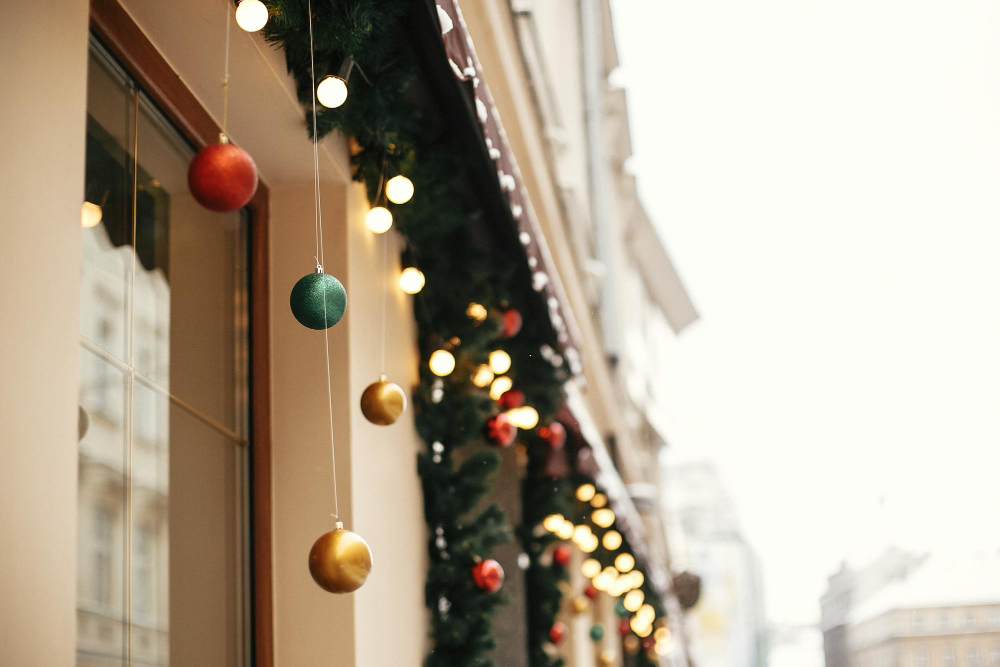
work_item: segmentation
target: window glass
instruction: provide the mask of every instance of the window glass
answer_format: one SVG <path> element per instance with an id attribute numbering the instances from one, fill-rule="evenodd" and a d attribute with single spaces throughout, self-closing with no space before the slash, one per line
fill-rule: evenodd
<path id="1" fill-rule="evenodd" d="M 87 124 L 86 197 L 101 213 L 84 219 L 81 294 L 80 446 L 77 665 L 209 665 L 222 667 L 247 665 L 247 477 L 246 454 L 248 383 L 248 213 L 216 214 L 197 206 L 187 189 L 186 170 L 194 151 L 154 107 L 131 78 L 95 43 L 91 50 Z"/>

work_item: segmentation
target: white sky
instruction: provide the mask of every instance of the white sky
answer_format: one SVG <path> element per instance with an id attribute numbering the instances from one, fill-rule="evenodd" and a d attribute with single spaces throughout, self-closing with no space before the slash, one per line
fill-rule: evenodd
<path id="1" fill-rule="evenodd" d="M 622 82 L 627 86 L 639 187 L 703 318 L 671 346 L 669 435 L 675 459 L 708 459 L 716 462 L 737 503 L 746 535 L 763 559 L 767 612 L 773 621 L 816 621 L 825 580 L 843 557 L 865 560 L 890 543 L 913 549 L 1000 547 L 1000 260 L 1000 4 L 994 0 L 614 0 Z"/>

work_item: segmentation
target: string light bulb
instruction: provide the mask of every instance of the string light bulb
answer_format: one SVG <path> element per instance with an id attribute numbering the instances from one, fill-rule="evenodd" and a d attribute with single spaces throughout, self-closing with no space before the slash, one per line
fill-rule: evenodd
<path id="1" fill-rule="evenodd" d="M 616 569 L 623 573 L 631 572 L 635 565 L 635 559 L 630 553 L 625 552 L 620 554 L 616 557 L 614 562 Z"/>
<path id="2" fill-rule="evenodd" d="M 665 642 L 669 640 L 671 636 L 671 632 L 669 628 L 665 626 L 661 626 L 654 631 L 654 639 L 658 642 Z"/>
<path id="3" fill-rule="evenodd" d="M 644 593 L 640 590 L 630 590 L 625 596 L 623 600 L 623 605 L 626 610 L 633 613 L 638 611 L 641 607 L 644 601 Z"/>
<path id="4" fill-rule="evenodd" d="M 633 570 L 629 575 L 631 582 L 632 588 L 636 589 L 642 586 L 644 582 L 644 577 L 643 573 L 639 570 Z"/>
<path id="5" fill-rule="evenodd" d="M 555 513 L 554 514 L 550 514 L 545 517 L 542 522 L 543 527 L 550 532 L 556 532 L 562 525 L 564 521 L 564 517 L 561 514 Z"/>
<path id="6" fill-rule="evenodd" d="M 508 353 L 500 349 L 492 351 L 489 355 L 489 363 L 492 370 L 497 374 L 501 374 L 507 372 L 511 366 L 511 359 Z"/>
<path id="7" fill-rule="evenodd" d="M 581 564 L 581 572 L 585 578 L 595 578 L 602 570 L 600 562 L 593 558 L 588 558 Z"/>
<path id="8" fill-rule="evenodd" d="M 429 368 L 434 374 L 440 377 L 446 377 L 454 371 L 456 363 L 454 356 L 448 350 L 440 349 L 432 353 L 429 360 Z"/>
<path id="9" fill-rule="evenodd" d="M 81 223 L 83 228 L 92 228 L 97 226 L 101 222 L 103 215 L 103 211 L 101 206 L 86 200 L 82 205 L 81 214 Z"/>
<path id="10" fill-rule="evenodd" d="M 471 380 L 475 386 L 482 388 L 489 386 L 494 379 L 494 373 L 487 364 L 480 364 L 471 377 Z"/>
<path id="11" fill-rule="evenodd" d="M 594 511 L 591 517 L 594 523 L 599 527 L 608 528 L 615 522 L 615 515 L 612 509 L 606 508 L 602 508 Z"/>
<path id="12" fill-rule="evenodd" d="M 575 528 L 573 522 L 565 519 L 560 527 L 554 532 L 560 539 L 567 540 L 573 536 L 574 528 Z"/>
<path id="13" fill-rule="evenodd" d="M 386 196 L 388 200 L 395 204 L 403 204 L 409 201 L 412 197 L 414 193 L 414 187 L 412 181 L 403 175 L 398 175 L 388 180 L 386 184 Z"/>
<path id="14" fill-rule="evenodd" d="M 601 508 L 607 505 L 607 496 L 602 493 L 596 493 L 594 497 L 590 501 L 591 506 L 595 508 Z"/>
<path id="15" fill-rule="evenodd" d="M 636 614 L 630 621 L 630 627 L 635 634 L 641 638 L 648 637 L 652 631 L 651 623 L 647 623 Z"/>
<path id="16" fill-rule="evenodd" d="M 407 267 L 402 272 L 399 279 L 400 288 L 406 293 L 411 295 L 419 293 L 425 285 L 425 277 L 423 273 L 415 267 Z"/>
<path id="17" fill-rule="evenodd" d="M 655 619 L 655 611 L 651 604 L 646 603 L 642 605 L 636 614 L 636 618 L 637 618 L 650 625 Z"/>
<path id="18" fill-rule="evenodd" d="M 592 534 L 590 527 L 585 524 L 582 524 L 575 527 L 572 539 L 578 546 L 587 542 Z"/>
<path id="19" fill-rule="evenodd" d="M 484 306 L 475 302 L 471 302 L 467 308 L 466 313 L 469 317 L 477 322 L 482 322 L 488 317 L 488 311 Z"/>
<path id="20" fill-rule="evenodd" d="M 622 536 L 618 531 L 610 530 L 603 535 L 602 542 L 604 548 L 610 551 L 618 549 L 622 543 Z"/>
<path id="21" fill-rule="evenodd" d="M 532 429 L 538 424 L 539 416 L 536 410 L 530 406 L 521 406 L 507 411 L 508 418 L 513 425 L 521 429 L 528 430 Z"/>
<path id="22" fill-rule="evenodd" d="M 368 229 L 374 233 L 379 234 L 385 233 L 391 227 L 393 220 L 391 212 L 387 208 L 380 206 L 375 206 L 368 211 L 365 221 Z"/>
<path id="23" fill-rule="evenodd" d="M 580 549 L 585 553 L 591 553 L 595 551 L 598 547 L 599 541 L 596 535 L 591 534 L 587 540 L 587 541 L 580 545 Z"/>
<path id="24" fill-rule="evenodd" d="M 576 498 L 582 502 L 586 502 L 593 498 L 596 492 L 596 487 L 590 483 L 586 483 L 579 486 L 576 491 Z"/>
<path id="25" fill-rule="evenodd" d="M 248 32 L 255 32 L 261 30 L 267 22 L 269 17 L 267 7 L 259 0 L 241 0 L 236 10 L 235 15 L 236 21 L 240 28 Z"/>
<path id="26" fill-rule="evenodd" d="M 331 108 L 337 108 L 344 104 L 348 96 L 348 89 L 346 80 L 336 75 L 328 75 L 318 84 L 316 92 L 317 99 L 324 107 Z"/>
<path id="27" fill-rule="evenodd" d="M 496 401 L 500 399 L 502 395 L 512 388 L 513 382 L 510 377 L 501 375 L 496 377 L 491 384 L 489 393 L 491 398 Z"/>

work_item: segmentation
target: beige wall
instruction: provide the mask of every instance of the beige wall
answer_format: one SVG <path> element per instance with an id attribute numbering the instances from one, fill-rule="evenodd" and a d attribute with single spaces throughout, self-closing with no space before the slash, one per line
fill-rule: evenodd
<path id="1" fill-rule="evenodd" d="M 84 0 L 66 0 L 55 10 L 47 3 L 6 3 L 0 36 L 3 65 L 0 69 L 0 143 L 4 151 L 0 163 L 0 408 L 0 511 L 3 542 L 0 551 L 0 642 L 4 665 L 70 665 L 74 662 L 77 453 L 77 398 L 80 249 L 80 208 L 83 198 L 88 3 Z"/>

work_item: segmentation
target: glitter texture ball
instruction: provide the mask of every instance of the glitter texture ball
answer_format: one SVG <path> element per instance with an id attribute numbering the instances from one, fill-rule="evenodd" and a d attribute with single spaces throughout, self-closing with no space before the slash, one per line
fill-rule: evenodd
<path id="1" fill-rule="evenodd" d="M 221 141 L 205 147 L 197 153 L 190 164 L 188 172 L 188 183 L 192 196 L 204 207 L 215 212 L 229 212 L 238 210 L 247 204 L 253 198 L 258 186 L 258 173 L 254 161 L 246 151 L 227 141 Z"/>
<path id="2" fill-rule="evenodd" d="M 347 305 L 347 294 L 339 280 L 330 274 L 315 272 L 302 277 L 291 290 L 290 305 L 293 315 L 302 325 L 315 330 L 322 330 L 338 323 L 344 315 Z"/>

